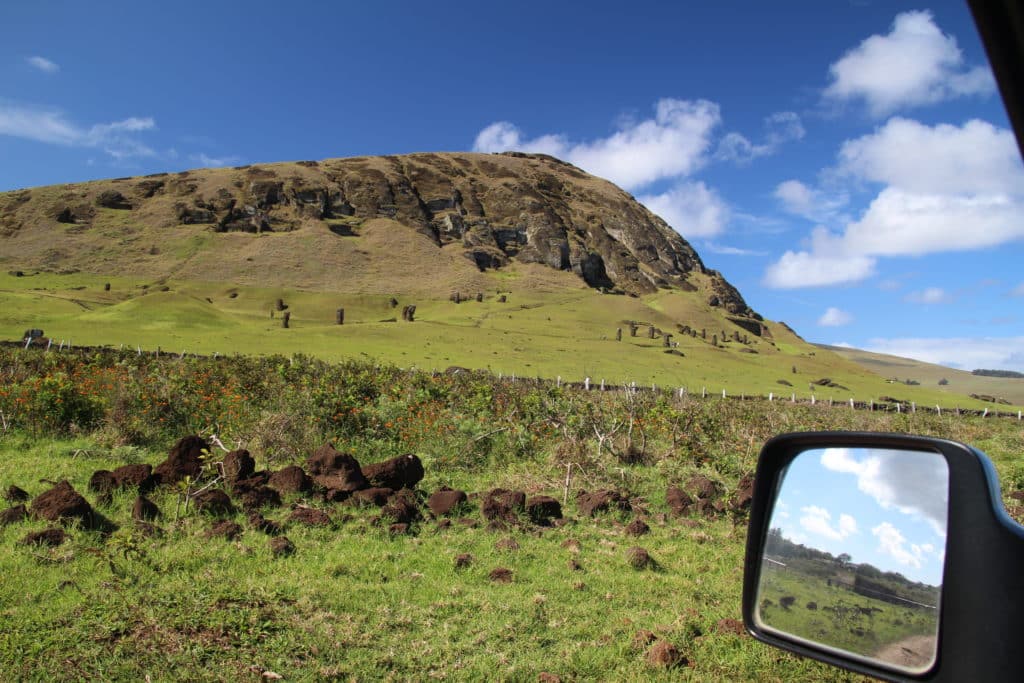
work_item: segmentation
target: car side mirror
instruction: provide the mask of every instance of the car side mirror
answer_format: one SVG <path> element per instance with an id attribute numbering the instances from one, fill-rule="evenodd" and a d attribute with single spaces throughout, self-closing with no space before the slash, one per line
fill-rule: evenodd
<path id="1" fill-rule="evenodd" d="M 787 434 L 771 440 L 762 449 L 755 481 L 745 562 L 743 609 L 745 625 L 754 637 L 768 644 L 883 680 L 1011 680 L 1019 677 L 1022 661 L 1017 660 L 1019 611 L 1024 605 L 1024 529 L 1009 519 L 1002 507 L 996 475 L 986 455 L 968 446 L 939 439 L 889 434 L 828 432 Z"/>

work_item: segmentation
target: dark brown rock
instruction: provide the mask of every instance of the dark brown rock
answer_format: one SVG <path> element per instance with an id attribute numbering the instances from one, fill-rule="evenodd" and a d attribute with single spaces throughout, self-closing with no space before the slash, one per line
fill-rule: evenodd
<path id="1" fill-rule="evenodd" d="M 414 454 L 407 454 L 378 463 L 370 464 L 363 467 L 363 473 L 371 486 L 389 488 L 397 490 L 404 488 L 413 489 L 425 475 L 421 460 Z"/>
<path id="2" fill-rule="evenodd" d="M 222 461 L 222 465 L 225 479 L 232 484 L 240 480 L 244 480 L 252 476 L 255 471 L 255 461 L 247 449 L 238 449 L 225 454 Z"/>
<path id="3" fill-rule="evenodd" d="M 154 503 L 144 496 L 139 495 L 136 499 L 133 505 L 132 512 L 132 519 L 137 520 L 151 521 L 157 519 L 160 515 L 160 510 Z"/>
<path id="4" fill-rule="evenodd" d="M 456 569 L 461 569 L 469 567 L 473 561 L 473 555 L 466 553 L 462 553 L 464 554 L 457 555 L 454 560 L 454 565 Z"/>
<path id="5" fill-rule="evenodd" d="M 389 497 L 382 509 L 381 513 L 383 517 L 391 520 L 396 523 L 407 524 L 420 519 L 421 515 L 417 503 L 415 496 L 410 489 L 403 489 L 396 492 Z"/>
<path id="6" fill-rule="evenodd" d="M 383 507 L 394 492 L 392 489 L 386 488 L 375 487 L 373 488 L 368 488 L 356 491 L 352 494 L 350 500 L 357 505 Z"/>
<path id="7" fill-rule="evenodd" d="M 209 451 L 209 444 L 199 436 L 192 435 L 181 438 L 171 449 L 168 458 L 154 469 L 153 476 L 156 482 L 161 485 L 173 484 L 187 477 L 197 478 L 202 470 L 203 463 L 202 459 Z"/>
<path id="8" fill-rule="evenodd" d="M 27 492 L 15 485 L 10 485 L 5 492 L 4 498 L 7 502 L 16 503 L 26 502 L 30 499 L 30 495 Z"/>
<path id="9" fill-rule="evenodd" d="M 526 511 L 533 523 L 544 526 L 551 525 L 554 520 L 562 517 L 561 505 L 558 500 L 548 496 L 533 496 L 526 501 Z"/>
<path id="10" fill-rule="evenodd" d="M 66 481 L 62 481 L 54 487 L 36 497 L 32 502 L 30 508 L 32 514 L 36 517 L 50 521 L 70 522 L 76 521 L 90 528 L 94 527 L 97 519 L 89 503 Z"/>
<path id="11" fill-rule="evenodd" d="M 152 475 L 153 469 L 151 465 L 143 463 L 138 464 L 129 464 L 116 468 L 112 473 L 118 488 L 133 488 L 140 492 L 146 492 L 152 488 L 153 480 Z"/>
<path id="12" fill-rule="evenodd" d="M 259 486 L 257 487 L 248 489 L 238 495 L 242 506 L 247 511 L 251 511 L 260 509 L 266 507 L 279 507 L 282 503 L 279 492 L 267 486 Z"/>
<path id="13" fill-rule="evenodd" d="M 315 451 L 306 463 L 306 470 L 315 483 L 325 489 L 351 492 L 369 487 L 369 485 L 357 460 L 351 455 L 340 453 L 330 444 L 326 444 Z"/>
<path id="14" fill-rule="evenodd" d="M 458 512 L 467 501 L 467 494 L 463 491 L 450 489 L 445 487 L 433 493 L 428 500 L 427 505 L 431 512 L 437 517 L 446 516 Z"/>
<path id="15" fill-rule="evenodd" d="M 267 519 L 257 512 L 251 512 L 247 519 L 250 526 L 255 529 L 270 536 L 277 536 L 282 533 L 282 529 L 281 525 L 274 521 Z"/>
<path id="16" fill-rule="evenodd" d="M 517 516 L 525 510 L 526 502 L 526 495 L 522 492 L 496 488 L 484 495 L 481 505 L 481 512 L 486 520 L 515 520 Z"/>
<path id="17" fill-rule="evenodd" d="M 272 537 L 269 541 L 269 546 L 271 554 L 274 558 L 286 557 L 294 554 L 296 549 L 294 544 L 285 536 Z"/>
<path id="18" fill-rule="evenodd" d="M 220 537 L 231 541 L 235 540 L 242 535 L 243 531 L 242 527 L 234 521 L 228 520 L 219 520 L 203 535 L 207 538 L 213 538 Z"/>
<path id="19" fill-rule="evenodd" d="M 492 582 L 499 583 L 509 583 L 512 581 L 513 573 L 511 569 L 502 567 L 498 567 L 489 572 L 489 578 Z"/>
<path id="20" fill-rule="evenodd" d="M 100 193 L 97 197 L 96 202 L 98 206 L 106 208 L 125 210 L 132 209 L 131 205 L 120 192 L 113 190 L 107 190 Z"/>
<path id="21" fill-rule="evenodd" d="M 647 550 L 641 547 L 632 547 L 627 552 L 627 562 L 635 569 L 645 569 L 655 567 L 655 562 Z"/>
<path id="22" fill-rule="evenodd" d="M 294 522 L 314 527 L 325 527 L 331 525 L 331 519 L 324 511 L 313 508 L 303 507 L 297 507 L 288 518 L 288 521 Z"/>
<path id="23" fill-rule="evenodd" d="M 668 506 L 672 513 L 678 516 L 687 514 L 690 510 L 693 504 L 693 498 L 679 487 L 669 486 L 666 492 L 666 501 Z"/>
<path id="24" fill-rule="evenodd" d="M 683 488 L 697 499 L 711 500 L 710 501 L 716 500 L 721 494 L 721 488 L 719 484 L 702 475 L 692 475 Z"/>
<path id="25" fill-rule="evenodd" d="M 208 489 L 192 496 L 192 500 L 196 510 L 202 513 L 214 516 L 229 516 L 235 514 L 235 509 L 229 497 L 223 490 L 217 489 Z"/>
<path id="26" fill-rule="evenodd" d="M 591 517 L 600 512 L 605 512 L 613 509 L 621 511 L 630 510 L 630 503 L 628 499 L 616 490 L 601 490 L 592 493 L 582 492 L 577 496 L 576 502 L 579 513 L 584 516 Z"/>
<path id="27" fill-rule="evenodd" d="M 28 512 L 24 504 L 18 504 L 7 509 L 0 513 L 0 528 L 12 524 L 25 520 L 28 516 Z"/>
<path id="28" fill-rule="evenodd" d="M 631 536 L 640 536 L 649 533 L 650 528 L 642 519 L 634 519 L 625 529 L 626 533 Z"/>
<path id="29" fill-rule="evenodd" d="M 730 506 L 737 511 L 748 510 L 752 501 L 754 485 L 754 478 L 752 474 L 747 474 L 742 477 L 737 486 L 737 489 Z"/>
<path id="30" fill-rule="evenodd" d="M 117 487 L 117 481 L 112 471 L 106 470 L 97 470 L 91 476 L 88 485 L 89 491 L 99 494 L 111 494 Z"/>
<path id="31" fill-rule="evenodd" d="M 68 537 L 64 530 L 60 528 L 55 527 L 28 534 L 19 542 L 24 545 L 38 545 L 52 547 L 60 545 L 66 541 Z"/>
<path id="32" fill-rule="evenodd" d="M 291 465 L 271 474 L 268 482 L 268 486 L 281 493 L 285 494 L 305 492 L 310 490 L 312 482 L 300 466 Z"/>

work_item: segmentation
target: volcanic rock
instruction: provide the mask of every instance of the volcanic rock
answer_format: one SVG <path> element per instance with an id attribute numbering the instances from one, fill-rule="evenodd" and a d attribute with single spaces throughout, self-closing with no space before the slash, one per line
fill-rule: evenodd
<path id="1" fill-rule="evenodd" d="M 54 522 L 59 521 L 64 522 L 77 521 L 87 527 L 94 527 L 97 521 L 97 516 L 88 502 L 66 481 L 62 481 L 54 487 L 36 497 L 32 502 L 30 508 L 32 514 L 39 518 Z"/>
<path id="2" fill-rule="evenodd" d="M 481 512 L 486 520 L 514 520 L 518 514 L 525 510 L 526 502 L 526 495 L 522 492 L 496 488 L 485 494 L 481 506 Z"/>
<path id="3" fill-rule="evenodd" d="M 421 460 L 414 454 L 408 454 L 378 463 L 370 464 L 363 467 L 363 473 L 371 486 L 389 488 L 396 490 L 404 488 L 412 489 L 424 477 L 424 471 Z"/>
<path id="4" fill-rule="evenodd" d="M 30 499 L 30 495 L 27 492 L 15 485 L 10 485 L 5 492 L 4 498 L 7 502 L 16 503 L 26 502 Z"/>
<path id="5" fill-rule="evenodd" d="M 591 517 L 600 512 L 604 512 L 614 508 L 621 511 L 631 510 L 628 498 L 613 490 L 601 490 L 591 493 L 581 492 L 577 497 L 576 502 L 579 513 L 584 516 Z"/>
<path id="6" fill-rule="evenodd" d="M 217 489 L 210 489 L 193 495 L 192 499 L 196 510 L 203 513 L 218 517 L 234 515 L 235 509 L 229 497 L 223 490 Z"/>
<path id="7" fill-rule="evenodd" d="M 351 455 L 340 453 L 330 444 L 326 444 L 314 452 L 312 456 L 306 461 L 306 470 L 317 485 L 329 490 L 337 490 L 351 492 L 369 487 L 368 482 L 357 460 Z"/>
<path id="8" fill-rule="evenodd" d="M 64 530 L 58 527 L 55 527 L 28 534 L 19 542 L 24 545 L 39 545 L 53 547 L 60 545 L 67 540 L 67 535 Z"/>
<path id="9" fill-rule="evenodd" d="M 225 454 L 222 461 L 222 465 L 225 478 L 230 484 L 240 480 L 244 480 L 252 476 L 255 471 L 255 461 L 247 449 L 238 449 Z"/>
<path id="10" fill-rule="evenodd" d="M 269 541 L 269 546 L 272 556 L 276 558 L 286 557 L 294 554 L 296 549 L 294 544 L 285 536 L 272 537 Z"/>
<path id="11" fill-rule="evenodd" d="M 281 493 L 297 493 L 309 491 L 311 487 L 311 482 L 309 478 L 301 467 L 295 465 L 291 465 L 271 474 L 268 482 L 268 486 Z"/>
<path id="12" fill-rule="evenodd" d="M 202 470 L 203 463 L 202 458 L 209 453 L 209 444 L 199 436 L 192 435 L 181 438 L 171 449 L 168 458 L 154 469 L 153 476 L 157 483 L 164 485 L 173 484 L 187 477 L 198 477 Z"/>
<path id="13" fill-rule="evenodd" d="M 160 510 L 154 503 L 144 496 L 139 495 L 136 499 L 133 505 L 131 516 L 135 520 L 151 521 L 157 519 L 160 515 Z"/>
<path id="14" fill-rule="evenodd" d="M 444 487 L 431 495 L 427 503 L 429 509 L 434 515 L 439 517 L 448 515 L 457 512 L 458 508 L 466 503 L 467 499 L 467 495 L 464 491 L 451 489 Z"/>
<path id="15" fill-rule="evenodd" d="M 22 521 L 28 517 L 28 513 L 24 504 L 18 504 L 7 509 L 0 513 L 0 528 L 15 523 Z"/>
<path id="16" fill-rule="evenodd" d="M 558 500 L 548 496 L 532 496 L 526 503 L 526 511 L 533 522 L 538 525 L 547 526 L 554 520 L 562 517 L 562 513 L 561 506 Z"/>

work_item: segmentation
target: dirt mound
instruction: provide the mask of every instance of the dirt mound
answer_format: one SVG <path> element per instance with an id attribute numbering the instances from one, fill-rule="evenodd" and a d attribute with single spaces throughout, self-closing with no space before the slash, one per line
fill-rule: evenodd
<path id="1" fill-rule="evenodd" d="M 650 529 L 649 525 L 640 519 L 636 519 L 628 525 L 625 530 L 628 535 L 637 537 L 649 533 Z"/>
<path id="2" fill-rule="evenodd" d="M 592 493 L 580 492 L 577 496 L 576 502 L 579 513 L 590 518 L 597 513 L 615 509 L 622 511 L 627 511 L 631 509 L 629 499 L 616 490 L 601 490 Z"/>
<path id="3" fill-rule="evenodd" d="M 219 489 L 210 489 L 196 494 L 192 498 L 196 510 L 202 513 L 218 517 L 225 517 L 235 514 L 235 509 L 229 496 L 223 491 Z"/>
<path id="4" fill-rule="evenodd" d="M 548 496 L 533 496 L 526 503 L 526 511 L 530 518 L 536 525 L 547 526 L 551 525 L 553 521 L 562 517 L 562 513 L 561 506 L 558 500 Z"/>
<path id="5" fill-rule="evenodd" d="M 457 512 L 468 500 L 467 494 L 463 491 L 443 487 L 431 495 L 427 502 L 427 506 L 434 515 L 438 517 L 446 516 Z"/>
<path id="6" fill-rule="evenodd" d="M 257 512 L 251 512 L 247 519 L 250 526 L 255 529 L 270 536 L 279 536 L 283 531 L 281 525 L 274 521 L 267 519 Z"/>
<path id="7" fill-rule="evenodd" d="M 117 487 L 117 482 L 112 471 L 106 470 L 97 470 L 92 474 L 88 483 L 88 490 L 101 495 L 107 495 L 113 492 Z"/>
<path id="8" fill-rule="evenodd" d="M 501 551 L 514 551 L 519 550 L 520 547 L 518 543 L 514 538 L 508 537 L 501 539 L 495 543 L 495 549 Z"/>
<path id="9" fill-rule="evenodd" d="M 79 521 L 83 526 L 94 528 L 98 521 L 98 516 L 87 501 L 66 481 L 62 481 L 54 487 L 36 497 L 32 502 L 30 507 L 32 514 L 36 517 L 50 521 L 59 522 Z"/>
<path id="10" fill-rule="evenodd" d="M 694 502 L 693 498 L 679 487 L 669 486 L 666 492 L 666 502 L 673 514 L 680 516 L 687 514 L 690 510 Z"/>
<path id="11" fill-rule="evenodd" d="M 424 478 L 424 471 L 422 463 L 416 454 L 407 454 L 385 461 L 368 465 L 363 468 L 363 473 L 371 486 L 389 488 L 396 490 L 404 488 L 412 489 Z"/>
<path id="12" fill-rule="evenodd" d="M 292 511 L 288 518 L 288 521 L 302 524 L 313 527 L 325 527 L 331 525 L 331 519 L 324 511 L 313 508 L 305 507 L 298 507 Z"/>
<path id="13" fill-rule="evenodd" d="M 148 464 L 129 464 L 116 468 L 112 473 L 115 483 L 118 488 L 135 488 L 141 493 L 147 492 L 153 487 L 152 466 Z"/>
<path id="14" fill-rule="evenodd" d="M 697 474 L 690 477 L 683 488 L 699 500 L 707 500 L 711 501 L 715 500 L 721 495 L 722 491 L 721 486 L 704 475 Z"/>
<path id="15" fill-rule="evenodd" d="M 278 536 L 270 538 L 269 543 L 270 552 L 273 557 L 286 557 L 294 554 L 296 549 L 294 544 L 285 536 Z"/>
<path id="16" fill-rule="evenodd" d="M 30 499 L 30 495 L 27 492 L 15 485 L 10 485 L 4 493 L 4 499 L 10 503 L 19 503 L 26 502 Z"/>
<path id="17" fill-rule="evenodd" d="M 491 581 L 497 583 L 511 583 L 513 575 L 512 570 L 504 567 L 497 567 L 490 572 L 488 576 Z"/>
<path id="18" fill-rule="evenodd" d="M 481 512 L 485 519 L 493 521 L 498 520 L 514 521 L 520 513 L 524 512 L 526 505 L 526 495 L 522 492 L 496 488 L 484 495 L 481 505 Z"/>
<path id="19" fill-rule="evenodd" d="M 752 501 L 754 486 L 754 476 L 748 473 L 743 476 L 738 483 L 736 491 L 731 501 L 731 506 L 733 510 L 740 511 L 749 509 Z"/>
<path id="20" fill-rule="evenodd" d="M 233 483 L 239 480 L 243 480 L 253 475 L 255 471 L 255 460 L 250 454 L 248 450 L 242 449 L 227 452 L 223 458 L 222 463 L 223 471 L 225 478 L 229 483 Z"/>
<path id="21" fill-rule="evenodd" d="M 454 565 L 456 569 L 460 569 L 467 568 L 473 563 L 473 555 L 466 553 L 458 555 L 454 558 Z"/>
<path id="22" fill-rule="evenodd" d="M 646 659 L 647 663 L 654 667 L 665 668 L 669 668 L 682 665 L 685 666 L 687 661 L 676 647 L 667 641 L 663 640 L 656 640 L 647 652 Z"/>
<path id="23" fill-rule="evenodd" d="M 312 482 L 301 467 L 295 465 L 291 465 L 271 474 L 268 482 L 268 486 L 282 494 L 306 492 L 310 490 L 312 486 Z"/>
<path id="24" fill-rule="evenodd" d="M 171 449 L 167 459 L 156 467 L 153 471 L 153 476 L 158 484 L 166 485 L 175 483 L 187 477 L 198 477 L 202 470 L 202 459 L 209 451 L 210 445 L 203 439 L 195 434 L 181 438 Z"/>
<path id="25" fill-rule="evenodd" d="M 28 534 L 19 542 L 24 545 L 37 545 L 53 547 L 60 545 L 66 541 L 68 537 L 63 529 L 54 527 Z"/>
<path id="26" fill-rule="evenodd" d="M 369 484 L 357 460 L 351 455 L 338 452 L 331 444 L 326 444 L 314 452 L 306 461 L 306 470 L 316 484 L 328 490 L 351 492 L 367 488 Z"/>
<path id="27" fill-rule="evenodd" d="M 132 519 L 137 520 L 151 521 L 157 519 L 160 515 L 160 511 L 157 505 L 144 496 L 139 495 L 136 499 L 133 505 L 132 512 Z"/>
<path id="28" fill-rule="evenodd" d="M 248 511 L 257 510 L 266 507 L 279 507 L 282 503 L 279 492 L 267 486 L 259 486 L 254 488 L 249 488 L 238 494 L 243 509 Z"/>
<path id="29" fill-rule="evenodd" d="M 243 532 L 242 526 L 230 520 L 219 520 L 207 531 L 203 534 L 205 538 L 215 538 L 220 537 L 230 541 L 236 540 Z"/>
<path id="30" fill-rule="evenodd" d="M 399 524 L 408 524 L 421 518 L 421 514 L 419 510 L 416 498 L 411 489 L 402 489 L 389 497 L 381 512 L 382 517 L 390 519 Z"/>
<path id="31" fill-rule="evenodd" d="M 0 528 L 12 524 L 22 521 L 28 517 L 28 512 L 24 504 L 18 504 L 7 509 L 0 513 Z"/>
<path id="32" fill-rule="evenodd" d="M 724 618 L 717 621 L 715 629 L 719 634 L 728 634 L 743 635 L 746 631 L 742 622 L 732 618 Z"/>
<path id="33" fill-rule="evenodd" d="M 647 550 L 641 547 L 632 547 L 627 552 L 627 562 L 635 569 L 647 569 L 656 567 L 656 562 Z"/>
<path id="34" fill-rule="evenodd" d="M 351 497 L 352 502 L 361 506 L 371 506 L 382 507 L 386 504 L 388 499 L 395 491 L 389 488 L 374 487 L 360 490 L 353 493 Z"/>

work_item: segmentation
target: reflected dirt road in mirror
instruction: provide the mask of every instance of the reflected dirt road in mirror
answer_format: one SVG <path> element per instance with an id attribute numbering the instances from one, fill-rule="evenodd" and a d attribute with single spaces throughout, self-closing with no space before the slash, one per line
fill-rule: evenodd
<path id="1" fill-rule="evenodd" d="M 763 627 L 911 672 L 926 671 L 936 659 L 948 502 L 948 467 L 942 455 L 930 452 L 858 448 L 809 450 L 798 455 L 784 473 L 771 514 L 759 581 L 757 617 Z"/>

